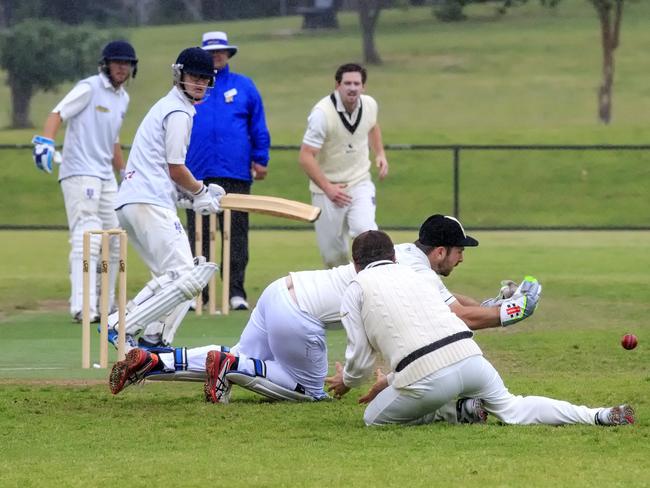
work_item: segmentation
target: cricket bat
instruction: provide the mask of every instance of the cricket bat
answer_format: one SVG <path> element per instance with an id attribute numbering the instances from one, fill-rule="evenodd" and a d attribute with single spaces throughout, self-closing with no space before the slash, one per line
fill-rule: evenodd
<path id="1" fill-rule="evenodd" d="M 221 198 L 220 205 L 225 210 L 231 210 L 263 214 L 286 218 L 300 221 L 313 222 L 318 219 L 321 209 L 311 205 L 300 202 L 277 197 L 242 194 L 228 193 Z"/>

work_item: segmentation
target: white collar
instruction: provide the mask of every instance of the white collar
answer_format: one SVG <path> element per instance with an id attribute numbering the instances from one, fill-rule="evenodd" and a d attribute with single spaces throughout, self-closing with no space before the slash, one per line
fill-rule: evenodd
<path id="1" fill-rule="evenodd" d="M 336 110 L 343 113 L 353 119 L 355 118 L 361 105 L 361 95 L 358 99 L 355 107 L 352 113 L 348 114 L 346 109 L 340 97 L 338 90 L 334 90 L 334 95 L 336 102 Z"/>
<path id="2" fill-rule="evenodd" d="M 364 269 L 368 269 L 379 266 L 383 265 L 392 264 L 396 264 L 396 263 L 390 260 L 378 260 L 367 265 Z"/>
<path id="3" fill-rule="evenodd" d="M 115 88 L 108 77 L 104 72 L 100 72 L 99 75 L 102 82 L 103 87 L 107 89 L 109 89 L 117 93 L 122 92 L 124 92 L 123 85 L 124 84 L 121 85 L 117 88 Z"/>

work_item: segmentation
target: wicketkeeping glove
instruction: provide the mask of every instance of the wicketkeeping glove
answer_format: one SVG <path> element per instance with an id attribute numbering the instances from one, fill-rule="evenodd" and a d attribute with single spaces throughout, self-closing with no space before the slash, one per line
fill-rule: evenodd
<path id="1" fill-rule="evenodd" d="M 508 326 L 525 319 L 533 314 L 536 308 L 542 292 L 542 287 L 534 277 L 530 276 L 526 276 L 517 289 L 512 297 L 503 301 L 500 308 L 500 318 L 502 326 Z"/>
<path id="2" fill-rule="evenodd" d="M 220 186 L 215 184 L 211 184 L 206 187 L 205 184 L 198 193 L 193 194 L 193 202 L 192 207 L 195 212 L 202 215 L 207 215 L 211 213 L 217 213 L 221 212 L 220 202 L 221 198 L 227 192 Z"/>
<path id="3" fill-rule="evenodd" d="M 51 174 L 52 172 L 52 163 L 54 162 L 61 163 L 61 156 L 55 149 L 55 141 L 43 136 L 34 136 L 31 142 L 34 144 L 33 155 L 33 159 L 37 168 Z"/>
<path id="4" fill-rule="evenodd" d="M 518 286 L 517 283 L 511 280 L 501 280 L 501 287 L 498 294 L 493 298 L 488 299 L 482 302 L 480 306 L 489 307 L 501 305 L 505 298 L 506 299 L 511 298 L 514 294 Z"/>

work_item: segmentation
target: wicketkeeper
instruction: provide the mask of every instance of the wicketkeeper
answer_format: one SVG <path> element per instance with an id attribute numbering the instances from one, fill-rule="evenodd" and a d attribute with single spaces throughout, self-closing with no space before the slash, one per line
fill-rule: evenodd
<path id="1" fill-rule="evenodd" d="M 412 269 L 397 263 L 393 245 L 388 235 L 380 231 L 367 231 L 353 241 L 352 252 L 357 275 L 344 294 L 341 307 L 341 318 L 348 339 L 344 367 L 337 363 L 335 376 L 326 379 L 330 389 L 338 399 L 360 383 L 373 370 L 376 355 L 380 355 L 387 364 L 388 375 L 378 372 L 378 381 L 360 401 L 368 404 L 364 416 L 365 425 L 404 424 L 425 423 L 433 420 L 438 409 L 457 397 L 480 398 L 485 409 L 506 424 L 588 424 L 621 425 L 634 423 L 634 410 L 625 404 L 609 408 L 591 408 L 540 396 L 515 396 L 508 391 L 497 371 L 483 356 L 481 350 L 474 340 L 472 331 L 449 308 L 435 286 Z M 531 295 L 538 295 L 542 288 L 533 278 L 527 278 L 519 289 L 527 288 Z"/>

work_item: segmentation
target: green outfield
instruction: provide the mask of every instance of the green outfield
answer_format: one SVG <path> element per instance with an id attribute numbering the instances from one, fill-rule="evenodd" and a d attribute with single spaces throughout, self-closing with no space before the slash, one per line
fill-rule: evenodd
<path id="1" fill-rule="evenodd" d="M 508 427 L 490 419 L 487 425 L 365 429 L 357 390 L 341 401 L 312 404 L 272 404 L 237 388 L 229 405 L 205 405 L 200 383 L 148 383 L 112 397 L 107 386 L 107 370 L 81 370 L 81 332 L 68 316 L 67 231 L 0 231 L 0 486 L 56 486 L 247 485 L 260 486 L 519 486 L 624 487 L 649 486 L 650 376 L 648 305 L 650 231 L 471 231 L 482 244 L 465 252 L 465 262 L 445 281 L 451 290 L 482 299 L 496 294 L 501 279 L 535 275 L 545 288 L 535 316 L 510 328 L 479 332 L 476 339 L 514 394 L 546 395 L 596 407 L 628 402 L 637 409 L 637 424 L 625 427 Z M 432 19 L 430 7 L 382 11 L 377 30 L 377 44 L 385 64 L 370 68 L 368 90 L 378 101 L 385 144 L 647 144 L 650 119 L 648 2 L 626 2 L 620 47 L 616 54 L 613 123 L 607 127 L 596 122 L 596 91 L 601 75 L 600 29 L 593 7 L 585 0 L 565 0 L 554 10 L 544 10 L 533 0 L 498 19 L 492 5 L 468 7 L 469 21 L 444 25 Z M 525 226 L 649 227 L 650 151 L 462 151 L 460 177 L 460 217 L 469 228 Z M 197 43 L 203 31 L 223 29 L 240 48 L 232 68 L 252 76 L 264 97 L 273 144 L 299 145 L 310 107 L 331 89 L 333 72 L 340 63 L 361 58 L 357 16 L 343 12 L 339 32 L 301 33 L 299 17 L 133 29 L 129 33 L 140 58 L 138 78 L 130 84 L 131 103 L 121 141 L 128 146 L 145 111 L 171 87 L 170 64 L 181 49 Z M 377 185 L 378 224 L 389 230 L 396 242 L 414 241 L 416 227 L 432 212 L 453 212 L 451 151 L 389 151 L 390 177 Z M 54 177 L 35 171 L 29 149 L 0 150 L 0 226 L 66 225 L 62 198 Z M 321 264 L 311 226 L 300 223 L 292 231 L 258 230 L 263 226 L 288 224 L 276 218 L 253 216 L 247 288 L 253 303 L 268 283 L 292 270 L 320 268 Z M 188 315 L 177 337 L 178 345 L 233 344 L 249 316 L 240 311 L 224 318 Z M 256 183 L 253 192 L 309 201 L 306 178 L 298 167 L 296 150 L 273 150 L 268 181 Z M 38 93 L 31 106 L 36 130 L 0 130 L 0 144 L 28 144 L 47 114 L 71 84 L 54 93 Z M 128 260 L 129 298 L 141 288 L 149 275 L 132 248 Z M 345 338 L 340 330 L 329 333 L 330 369 L 344 354 Z M 627 352 L 618 342 L 628 331 L 639 336 L 639 347 Z M 0 127 L 9 123 L 9 102 L 0 104 Z M 93 333 L 93 362 L 98 360 L 98 338 Z M 0 100 L 9 101 L 8 88 L 1 84 Z"/>
<path id="2" fill-rule="evenodd" d="M 64 232 L 3 232 L 0 307 L 4 310 L 0 330 L 3 353 L 0 359 L 0 429 L 4 454 L 0 459 L 4 486 L 115 486 L 120 483 L 143 487 L 164 474 L 165 482 L 186 486 L 213 483 L 252 484 L 262 486 L 366 486 L 379 483 L 388 486 L 423 486 L 473 483 L 483 486 L 646 486 L 650 406 L 647 394 L 649 373 L 647 302 L 650 232 L 477 232 L 481 245 L 466 252 L 465 261 L 446 282 L 452 290 L 481 298 L 495 294 L 500 278 L 520 278 L 526 273 L 535 274 L 545 286 L 540 307 L 532 318 L 510 328 L 479 332 L 476 340 L 501 373 L 513 393 L 546 395 L 592 406 L 629 402 L 635 406 L 638 420 L 634 426 L 611 428 L 584 426 L 550 427 L 503 427 L 492 420 L 485 426 L 449 426 L 439 424 L 414 428 L 366 429 L 362 422 L 363 408 L 355 403 L 360 392 L 353 392 L 342 401 L 305 405 L 270 404 L 236 388 L 231 405 L 205 405 L 200 383 L 147 383 L 112 397 L 107 387 L 107 371 L 80 369 L 80 330 L 64 310 L 67 291 L 64 256 L 67 252 Z M 265 284 L 291 270 L 319 267 L 312 232 L 254 231 L 248 280 L 254 302 Z M 239 312 L 228 317 L 188 316 L 176 339 L 179 345 L 233 344 L 245 323 L 248 314 Z M 129 265 L 129 286 L 131 295 L 147 277 L 143 267 L 131 251 Z M 345 339 L 340 330 L 329 334 L 330 363 L 343 358 Z M 636 333 L 641 343 L 633 352 L 622 349 L 618 342 L 625 332 Z M 414 232 L 391 232 L 395 241 L 412 241 Z M 97 362 L 97 338 L 93 338 L 93 360 Z"/>

